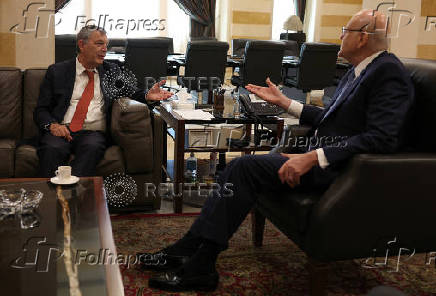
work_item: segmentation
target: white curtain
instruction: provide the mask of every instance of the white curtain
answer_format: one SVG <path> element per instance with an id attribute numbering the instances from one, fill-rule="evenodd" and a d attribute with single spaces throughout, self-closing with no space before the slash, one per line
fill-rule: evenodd
<path id="1" fill-rule="evenodd" d="M 315 30 L 316 18 L 317 0 L 306 0 L 305 19 L 303 26 L 303 30 L 306 34 L 306 41 L 310 42 L 314 42 L 315 40 Z"/>
<path id="2" fill-rule="evenodd" d="M 283 24 L 289 16 L 294 15 L 297 13 L 295 11 L 294 0 L 274 0 L 273 12 L 272 29 L 272 35 L 271 35 L 273 40 L 278 40 L 280 36 L 280 33 L 285 32 L 283 29 Z"/>
<path id="3" fill-rule="evenodd" d="M 76 34 L 85 24 L 87 20 L 94 19 L 87 24 L 93 24 L 103 26 L 107 32 L 109 38 L 136 38 L 160 36 L 173 38 L 174 48 L 175 52 L 185 52 L 187 42 L 189 35 L 189 17 L 175 4 L 173 0 L 125 0 L 121 1 L 117 0 L 72 0 L 66 7 L 56 14 L 56 23 L 60 23 L 55 28 L 55 34 Z"/>

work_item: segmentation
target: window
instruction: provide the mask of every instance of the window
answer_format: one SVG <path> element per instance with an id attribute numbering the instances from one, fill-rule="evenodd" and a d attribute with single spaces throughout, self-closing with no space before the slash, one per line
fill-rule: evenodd
<path id="1" fill-rule="evenodd" d="M 280 35 L 280 33 L 284 32 L 283 28 L 283 24 L 289 16 L 297 14 L 296 13 L 294 4 L 294 0 L 274 0 L 273 14 L 272 31 L 272 36 L 271 34 L 273 41 L 274 39 L 278 40 Z"/>
<path id="2" fill-rule="evenodd" d="M 121 1 L 117 0 L 72 0 L 66 7 L 56 14 L 56 24 L 61 19 L 60 23 L 55 27 L 55 34 L 76 34 L 85 24 L 94 24 L 105 28 L 109 38 L 136 38 L 160 36 L 173 38 L 174 48 L 175 52 L 184 52 L 189 34 L 189 17 L 178 6 L 173 0 L 125 0 Z"/>

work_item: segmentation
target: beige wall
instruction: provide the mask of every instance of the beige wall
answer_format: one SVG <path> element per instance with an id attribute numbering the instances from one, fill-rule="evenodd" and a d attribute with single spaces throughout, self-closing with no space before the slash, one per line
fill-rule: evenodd
<path id="1" fill-rule="evenodd" d="M 336 43 L 341 44 L 340 36 L 342 27 L 346 25 L 350 18 L 356 13 L 362 9 L 362 0 L 317 0 L 317 20 L 315 26 L 315 41 Z"/>
<path id="2" fill-rule="evenodd" d="M 231 19 L 230 17 L 231 22 L 230 31 L 231 39 L 240 38 L 256 39 L 267 40 L 271 40 L 272 17 L 273 7 L 273 0 L 234 0 L 230 1 Z"/>
<path id="3" fill-rule="evenodd" d="M 32 5 L 26 14 L 27 18 L 27 26 L 24 28 L 24 21 L 23 12 L 32 1 L 28 0 L 0 0 L 0 66 L 14 66 L 23 69 L 34 67 L 46 67 L 54 62 L 54 17 L 53 13 L 54 5 L 54 0 L 45 0 L 39 2 L 45 2 L 47 5 Z M 15 33 L 10 31 L 11 27 L 18 24 Z M 39 26 L 36 28 L 37 20 L 39 18 Z M 25 33 L 17 33 L 19 32 L 27 32 Z"/>

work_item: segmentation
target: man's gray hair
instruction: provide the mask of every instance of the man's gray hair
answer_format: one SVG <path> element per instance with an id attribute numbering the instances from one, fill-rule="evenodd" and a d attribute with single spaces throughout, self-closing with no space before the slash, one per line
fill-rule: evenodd
<path id="1" fill-rule="evenodd" d="M 104 29 L 104 28 L 93 25 L 86 25 L 88 26 L 84 26 L 77 34 L 76 39 L 76 49 L 77 53 L 80 53 L 80 49 L 78 45 L 78 42 L 79 40 L 83 40 L 85 44 L 86 44 L 92 32 L 97 31 L 105 35 L 107 35 L 107 33 Z"/>

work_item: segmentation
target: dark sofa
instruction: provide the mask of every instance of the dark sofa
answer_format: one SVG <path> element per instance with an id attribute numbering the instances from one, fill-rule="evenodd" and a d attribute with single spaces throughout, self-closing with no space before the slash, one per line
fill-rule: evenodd
<path id="1" fill-rule="evenodd" d="M 160 208 L 160 198 L 145 197 L 144 184 L 148 182 L 156 184 L 160 183 L 162 179 L 162 155 L 164 139 L 161 117 L 155 113 L 154 117 L 146 105 L 126 98 L 115 101 L 112 109 L 111 134 L 115 144 L 107 148 L 103 160 L 98 164 L 97 175 L 105 177 L 112 176 L 116 173 L 122 173 L 133 178 L 137 186 L 137 196 L 132 204 L 119 210 L 142 210 Z M 0 68 L 0 178 L 11 178 L 37 177 L 38 159 L 35 146 L 38 133 L 37 127 L 33 120 L 33 112 L 38 98 L 40 85 L 47 69 L 29 69 L 22 71 L 16 68 Z"/>

